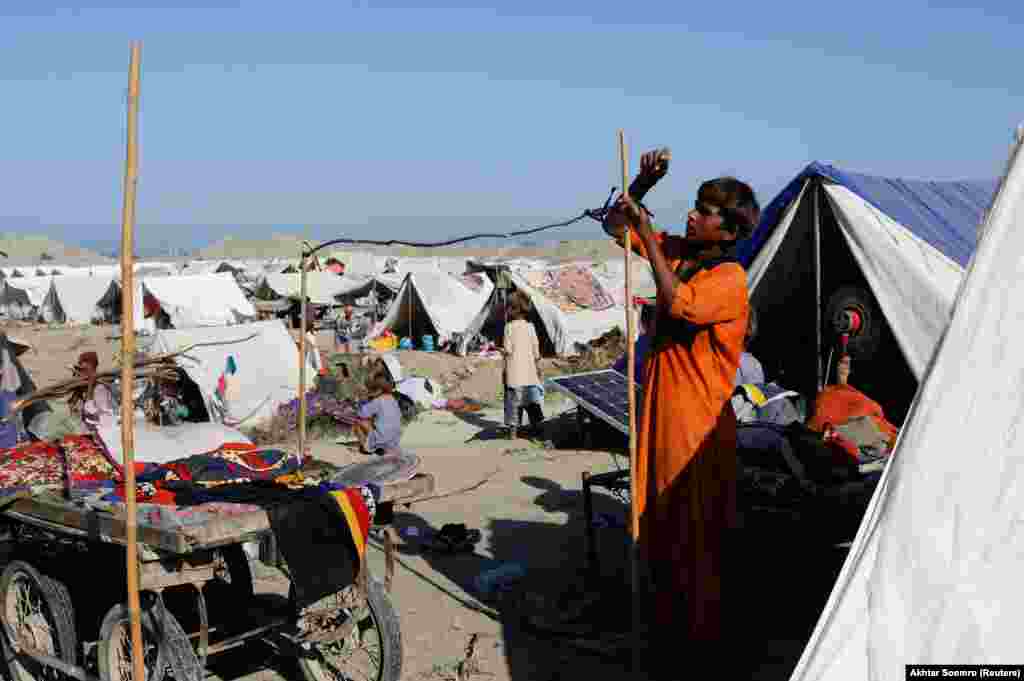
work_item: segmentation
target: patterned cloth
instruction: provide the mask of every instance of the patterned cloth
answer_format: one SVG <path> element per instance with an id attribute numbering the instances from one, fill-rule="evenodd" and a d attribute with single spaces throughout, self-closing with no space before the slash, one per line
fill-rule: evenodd
<path id="1" fill-rule="evenodd" d="M 460 281 L 473 292 L 480 292 L 484 286 L 484 280 L 483 275 L 472 273 L 474 274 L 465 274 L 460 277 Z"/>
<path id="2" fill-rule="evenodd" d="M 609 309 L 615 305 L 615 299 L 608 294 L 592 271 L 587 266 L 569 266 L 540 271 L 528 272 L 525 276 L 530 286 L 538 289 L 562 311 L 570 313 L 585 309 L 597 311 Z"/>
<path id="3" fill-rule="evenodd" d="M 119 470 L 90 436 L 70 435 L 55 443 L 41 441 L 28 443 L 7 450 L 0 450 L 0 496 L 30 490 L 37 487 L 50 487 L 62 489 L 69 480 L 72 486 L 78 484 L 112 479 L 119 476 Z"/>

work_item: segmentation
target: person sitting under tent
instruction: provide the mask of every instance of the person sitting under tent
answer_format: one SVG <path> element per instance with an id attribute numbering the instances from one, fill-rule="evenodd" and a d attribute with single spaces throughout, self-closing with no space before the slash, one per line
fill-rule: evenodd
<path id="1" fill-rule="evenodd" d="M 644 366 L 650 345 L 656 314 L 656 308 L 655 304 L 644 301 L 641 305 L 638 330 L 639 334 L 634 344 L 634 381 L 640 385 L 644 385 Z M 625 376 L 628 368 L 628 353 L 624 353 L 615 363 L 612 368 Z"/>
<path id="2" fill-rule="evenodd" d="M 686 652 L 720 662 L 728 655 L 721 647 L 728 639 L 723 630 L 723 553 L 728 531 L 735 526 L 736 475 L 736 420 L 729 402 L 741 358 L 749 311 L 746 273 L 735 257 L 736 241 L 747 238 L 759 219 L 760 208 L 749 184 L 724 176 L 701 184 L 694 208 L 688 213 L 686 237 L 672 236 L 654 230 L 648 214 L 627 193 L 608 213 L 603 223 L 606 233 L 651 262 L 658 291 L 658 315 L 648 361 L 638 431 L 635 488 L 645 492 L 634 500 L 641 520 L 640 549 L 650 574 L 654 595 L 649 623 L 655 657 L 653 668 L 668 678 L 678 678 L 679 645 L 686 644 Z M 648 189 L 668 171 L 655 151 L 642 156 L 640 177 Z"/>

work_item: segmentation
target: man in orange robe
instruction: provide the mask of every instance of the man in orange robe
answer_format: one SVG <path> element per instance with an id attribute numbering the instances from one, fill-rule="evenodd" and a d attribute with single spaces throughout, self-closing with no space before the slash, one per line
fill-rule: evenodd
<path id="1" fill-rule="evenodd" d="M 678 661 L 679 646 L 692 646 L 695 653 L 713 655 L 722 639 L 722 555 L 726 532 L 735 524 L 736 423 L 730 402 L 747 328 L 749 311 L 746 273 L 733 254 L 737 237 L 746 238 L 756 223 L 759 209 L 750 187 L 730 177 L 707 181 L 699 190 L 695 209 L 688 213 L 685 238 L 654 231 L 646 211 L 629 198 L 621 199 L 605 219 L 605 230 L 623 244 L 626 227 L 631 227 L 630 244 L 638 254 L 650 261 L 657 287 L 657 313 L 650 352 L 645 367 L 644 397 L 638 426 L 637 469 L 639 498 L 633 500 L 641 519 L 640 551 L 646 562 L 654 591 L 650 625 L 655 652 Z M 642 159 L 641 176 L 663 175 L 652 152 Z M 679 670 L 667 660 L 658 668 Z"/>

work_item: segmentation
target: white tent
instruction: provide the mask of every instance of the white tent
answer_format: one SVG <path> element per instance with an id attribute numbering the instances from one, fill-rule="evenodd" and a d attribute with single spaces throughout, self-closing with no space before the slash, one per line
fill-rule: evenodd
<path id="1" fill-rule="evenodd" d="M 364 295 L 373 287 L 373 279 L 368 277 L 346 275 L 341 276 L 328 272 L 313 271 L 307 273 L 307 295 L 312 303 L 318 305 L 338 305 L 338 296 L 354 296 L 359 297 Z M 278 296 L 297 300 L 300 296 L 301 288 L 300 274 L 267 274 L 264 280 L 265 285 Z"/>
<path id="2" fill-rule="evenodd" d="M 494 284 L 484 276 L 474 277 L 471 287 L 462 279 L 443 272 L 425 271 L 406 275 L 404 282 L 382 319 L 370 335 L 379 335 L 385 329 L 392 329 L 398 336 L 411 336 L 416 343 L 426 334 L 437 336 L 438 344 L 446 342 L 453 334 L 464 332 L 479 314 L 490 298 Z"/>
<path id="3" fill-rule="evenodd" d="M 41 306 L 42 315 L 45 320 L 73 324 L 88 324 L 97 319 L 102 319 L 105 315 L 98 305 L 101 300 L 117 294 L 118 283 L 111 277 L 80 275 L 55 276 L 46 297 Z"/>
<path id="4" fill-rule="evenodd" d="M 957 297 L 952 319 L 927 370 L 889 464 L 879 484 L 831 596 L 792 678 L 796 681 L 817 679 L 871 681 L 904 679 L 906 664 L 1020 664 L 1020 630 L 1024 624 L 1024 592 L 1019 585 L 1024 569 L 1024 456 L 1022 386 L 1024 357 L 1017 348 L 1016 332 L 1024 317 L 1024 181 L 1024 156 L 1019 145 L 986 219 L 982 238 Z"/>
<path id="5" fill-rule="evenodd" d="M 180 330 L 161 330 L 157 332 L 151 349 L 153 353 L 175 352 L 194 344 L 203 344 L 178 357 L 176 361 L 200 388 L 211 417 L 232 427 L 252 427 L 274 414 L 278 406 L 298 397 L 299 363 L 297 344 L 279 319 L 227 327 Z M 233 358 L 237 369 L 235 389 L 222 402 L 217 396 L 218 383 L 227 366 L 229 356 Z M 307 376 L 314 376 L 313 368 L 307 364 Z"/>
<path id="6" fill-rule="evenodd" d="M 1 305 L 6 313 L 13 317 L 21 319 L 34 319 L 38 314 L 39 308 L 45 299 L 50 288 L 52 277 L 11 277 L 4 280 L 4 293 Z"/>
<path id="7" fill-rule="evenodd" d="M 175 329 L 231 325 L 255 319 L 257 312 L 229 273 L 203 275 L 158 277 L 141 281 L 136 285 L 135 306 L 135 325 L 138 330 L 151 330 L 151 321 L 143 318 L 143 298 L 146 293 L 152 295 L 168 315 Z"/>

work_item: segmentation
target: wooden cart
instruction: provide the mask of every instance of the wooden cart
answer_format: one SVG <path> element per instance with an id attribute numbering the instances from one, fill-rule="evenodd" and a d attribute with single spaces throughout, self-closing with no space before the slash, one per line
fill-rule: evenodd
<path id="1" fill-rule="evenodd" d="M 398 618 L 388 596 L 393 569 L 391 515 L 392 505 L 432 494 L 434 477 L 422 473 L 405 482 L 384 485 L 373 525 L 383 532 L 386 572 L 383 583 L 363 569 L 357 582 L 299 615 L 289 598 L 254 595 L 252 571 L 242 544 L 261 541 L 265 562 L 276 563 L 268 514 L 262 511 L 231 515 L 195 526 L 168 530 L 139 525 L 140 583 L 146 681 L 161 681 L 168 672 L 179 681 L 202 680 L 208 657 L 260 638 L 284 654 L 294 656 L 308 681 L 335 679 L 400 680 L 402 661 L 402 643 Z M 0 638 L 12 681 L 70 677 L 82 681 L 119 681 L 132 678 L 129 615 L 124 599 L 124 518 L 55 496 L 17 499 L 0 510 L 0 521 L 7 533 L 8 558 L 0 578 Z"/>

